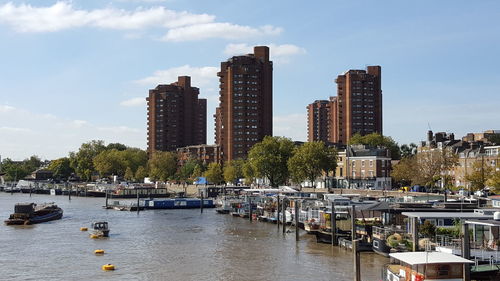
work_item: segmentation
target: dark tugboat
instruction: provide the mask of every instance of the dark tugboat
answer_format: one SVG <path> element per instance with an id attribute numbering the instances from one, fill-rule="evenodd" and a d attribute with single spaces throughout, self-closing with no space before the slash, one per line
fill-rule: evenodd
<path id="1" fill-rule="evenodd" d="M 63 215 L 63 210 L 59 207 L 53 203 L 48 203 L 40 205 L 33 203 L 17 203 L 14 209 L 14 213 L 10 215 L 9 219 L 4 221 L 6 225 L 27 225 L 40 223 L 54 220 L 61 219 Z"/>

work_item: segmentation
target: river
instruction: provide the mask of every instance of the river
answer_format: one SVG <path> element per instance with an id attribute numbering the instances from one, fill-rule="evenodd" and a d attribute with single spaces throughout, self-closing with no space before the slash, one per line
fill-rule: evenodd
<path id="1" fill-rule="evenodd" d="M 216 214 L 213 209 L 205 209 L 202 215 L 199 210 L 149 210 L 138 213 L 101 209 L 105 198 L 92 198 L 72 197 L 70 202 L 66 196 L 32 195 L 30 199 L 29 194 L 11 194 L 0 192 L 0 217 L 3 221 L 13 212 L 14 204 L 21 202 L 54 202 L 64 210 L 63 219 L 30 226 L 0 226 L 0 280 L 253 280 L 353 280 L 352 252 L 316 242 L 315 237 L 302 233 L 297 244 L 294 232 L 283 235 L 276 225 Z M 381 268 L 389 260 L 374 253 L 361 253 L 362 280 L 380 280 Z M 111 229 L 109 238 L 90 239 L 88 232 L 81 232 L 79 227 L 90 227 L 91 222 L 99 220 L 108 221 Z M 110 263 L 116 266 L 116 271 L 102 271 L 101 266 Z M 104 249 L 106 253 L 102 256 L 93 255 L 94 249 Z"/>

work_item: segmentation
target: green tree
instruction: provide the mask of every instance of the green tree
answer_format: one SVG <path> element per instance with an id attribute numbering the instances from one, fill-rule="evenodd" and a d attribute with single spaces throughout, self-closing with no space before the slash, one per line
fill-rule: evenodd
<path id="1" fill-rule="evenodd" d="M 104 150 L 106 149 L 102 140 L 92 140 L 92 141 L 82 144 L 78 151 L 79 152 L 70 152 L 70 162 L 71 166 L 79 177 L 85 180 L 91 180 L 92 175 L 95 170 L 93 161 L 96 156 Z"/>
<path id="2" fill-rule="evenodd" d="M 330 150 L 325 146 L 323 142 L 309 142 L 297 147 L 296 146 L 293 156 L 288 161 L 288 168 L 293 181 L 297 183 L 300 183 L 307 179 L 314 187 L 314 183 L 319 176 L 324 172 L 328 172 L 329 170 L 333 170 L 336 165 L 336 157 L 332 157 L 330 154 Z"/>
<path id="3" fill-rule="evenodd" d="M 134 180 L 135 176 L 134 178 L 134 173 L 133 173 L 131 168 L 129 167 L 127 167 L 125 171 L 124 178 L 129 181 L 130 181 Z"/>
<path id="4" fill-rule="evenodd" d="M 361 136 L 358 132 L 351 137 L 349 141 L 349 145 L 362 144 L 375 147 L 380 146 L 384 147 L 390 150 L 392 159 L 401 159 L 400 149 L 397 143 L 390 137 L 382 135 L 378 133 L 373 133 L 363 136 Z"/>
<path id="5" fill-rule="evenodd" d="M 414 156 L 412 157 L 403 157 L 397 164 L 393 166 L 393 171 L 392 169 L 391 175 L 394 181 L 400 185 L 403 186 L 411 185 L 415 180 L 415 173 L 417 164 L 416 157 Z"/>
<path id="6" fill-rule="evenodd" d="M 69 158 L 65 157 L 54 160 L 52 161 L 51 161 L 48 167 L 48 169 L 52 171 L 55 178 L 57 178 L 65 180 L 74 172 L 73 168 L 71 167 Z"/>
<path id="7" fill-rule="evenodd" d="M 205 171 L 205 176 L 210 183 L 221 184 L 219 183 L 223 182 L 223 174 L 222 167 L 220 164 L 213 162 L 208 165 L 207 171 Z"/>
<path id="8" fill-rule="evenodd" d="M 402 158 L 408 158 L 413 156 L 416 155 L 417 151 L 417 145 L 414 143 L 407 144 L 405 144 L 401 145 L 400 150 L 401 159 Z"/>
<path id="9" fill-rule="evenodd" d="M 6 158 L 2 160 L 2 170 L 5 174 L 5 180 L 8 181 L 16 181 L 22 179 L 28 175 L 30 174 L 30 173 L 26 168 L 21 161 L 14 161 L 9 158 Z"/>
<path id="10" fill-rule="evenodd" d="M 123 144 L 119 143 L 111 143 L 106 146 L 106 150 L 110 150 L 114 149 L 119 151 L 123 151 L 127 149 L 127 146 Z"/>
<path id="11" fill-rule="evenodd" d="M 148 162 L 149 172 L 149 176 L 155 180 L 166 181 L 174 178 L 177 170 L 177 158 L 175 153 L 168 152 L 157 151 L 152 154 L 151 160 L 150 158 Z"/>
<path id="12" fill-rule="evenodd" d="M 110 150 L 105 150 L 100 153 L 94 157 L 93 162 L 95 168 L 99 173 L 101 177 L 115 175 L 123 177 L 127 168 L 127 162 L 122 152 L 115 149 Z"/>
<path id="13" fill-rule="evenodd" d="M 228 162 L 224 167 L 224 172 L 223 170 L 224 176 L 224 180 L 228 183 L 235 183 L 238 179 L 243 177 L 243 167 L 244 161 L 240 160 L 235 160 Z"/>
<path id="14" fill-rule="evenodd" d="M 254 145 L 249 152 L 248 159 L 256 173 L 256 176 L 260 177 L 264 177 L 268 179 L 271 186 L 276 187 L 285 183 L 290 175 L 286 164 L 293 154 L 294 144 L 290 139 L 282 137 L 276 137 L 266 136 L 263 141 Z"/>
<path id="15" fill-rule="evenodd" d="M 500 134 L 493 134 L 490 136 L 488 136 L 488 140 L 492 143 L 496 145 L 500 145 Z"/>
<path id="16" fill-rule="evenodd" d="M 199 161 L 195 159 L 189 159 L 180 168 L 177 173 L 177 177 L 180 181 L 185 182 L 194 180 L 193 179 L 193 175 L 196 168 L 196 167 L 200 165 Z"/>
<path id="17" fill-rule="evenodd" d="M 141 149 L 137 148 L 128 148 L 124 150 L 119 150 L 118 154 L 122 156 L 126 163 L 125 162 L 126 167 L 130 167 L 132 171 L 132 172 L 136 172 L 139 166 L 146 166 L 147 164 L 148 159 L 147 152 Z"/>
<path id="18" fill-rule="evenodd" d="M 429 238 L 434 238 L 436 234 L 436 226 L 429 221 L 427 219 L 423 224 L 419 226 L 419 233 L 423 235 L 424 237 Z"/>
<path id="19" fill-rule="evenodd" d="M 494 189 L 492 191 L 497 194 L 500 193 L 500 170 L 493 172 L 489 179 L 486 181 L 487 186 L 491 187 Z"/>
<path id="20" fill-rule="evenodd" d="M 245 179 L 245 184 L 249 185 L 253 183 L 256 177 L 256 172 L 253 166 L 250 162 L 246 161 L 245 161 L 242 167 L 242 172 Z"/>
<path id="21" fill-rule="evenodd" d="M 197 163 L 192 173 L 192 175 L 193 179 L 194 179 L 198 177 L 202 177 L 204 172 L 206 170 L 204 165 L 200 163 Z"/>
<path id="22" fill-rule="evenodd" d="M 135 174 L 135 180 L 139 182 L 143 182 L 144 180 L 148 175 L 147 170 L 143 167 L 145 166 L 139 166 Z"/>
<path id="23" fill-rule="evenodd" d="M 465 177 L 466 180 L 470 182 L 472 190 L 474 190 L 474 191 L 483 189 L 486 185 L 487 181 L 493 176 L 494 172 L 494 168 L 487 164 L 486 161 L 482 160 L 478 160 L 473 163 L 472 171 L 468 173 Z"/>

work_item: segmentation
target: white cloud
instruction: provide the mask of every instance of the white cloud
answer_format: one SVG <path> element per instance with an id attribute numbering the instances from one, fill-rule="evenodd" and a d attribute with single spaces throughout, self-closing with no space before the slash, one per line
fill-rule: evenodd
<path id="1" fill-rule="evenodd" d="M 11 106 L 5 105 L 0 105 L 0 113 L 5 113 L 10 112 L 15 110 L 15 108 Z"/>
<path id="2" fill-rule="evenodd" d="M 307 135 L 306 137 L 307 129 L 307 114 L 300 114 L 292 113 L 294 114 L 275 116 L 273 118 L 273 135 L 278 136 L 284 136 L 290 138 L 294 141 L 307 141 Z"/>
<path id="3" fill-rule="evenodd" d="M 271 59 L 279 63 L 285 63 L 289 62 L 291 56 L 304 54 L 307 52 L 304 48 L 291 44 L 284 44 L 280 45 L 274 44 L 266 44 L 270 49 L 270 53 Z M 224 54 L 231 56 L 238 55 L 242 55 L 250 53 L 253 53 L 253 46 L 243 43 L 241 44 L 229 44 L 225 47 Z"/>
<path id="4" fill-rule="evenodd" d="M 191 85 L 194 87 L 199 87 L 210 86 L 214 89 L 214 83 L 217 83 L 217 74 L 218 68 L 206 66 L 207 67 L 192 67 L 188 65 L 172 68 L 165 70 L 161 70 L 155 71 L 153 75 L 139 80 L 135 81 L 137 83 L 151 86 L 155 86 L 159 84 L 169 84 L 177 81 L 179 76 L 191 76 Z"/>
<path id="5" fill-rule="evenodd" d="M 8 112 L 0 110 L 0 154 L 5 158 L 7 157 L 20 160 L 28 157 L 32 155 L 37 155 L 44 159 L 52 159 L 67 156 L 70 151 L 74 151 L 78 149 L 82 143 L 95 139 L 104 140 L 106 143 L 117 142 L 123 143 L 129 146 L 145 148 L 146 142 L 146 132 L 145 128 L 132 128 L 124 126 L 109 126 L 98 124 L 93 124 L 84 120 L 71 120 L 52 115 L 53 114 L 36 113 L 21 109 L 10 107 L 11 108 Z M 6 108 L 6 105 L 0 105 L 0 109 Z M 16 124 L 15 128 L 9 124 Z"/>
<path id="6" fill-rule="evenodd" d="M 6 133 L 17 132 L 15 133 L 22 132 L 27 133 L 31 132 L 31 130 L 26 128 L 20 128 L 12 127 L 2 126 L 4 127 L 0 127 L 0 132 Z"/>
<path id="7" fill-rule="evenodd" d="M 135 97 L 137 98 L 133 98 L 120 102 L 120 105 L 126 107 L 133 107 L 142 106 L 146 105 L 146 101 L 144 97 Z"/>
<path id="8" fill-rule="evenodd" d="M 270 26 L 264 26 L 259 28 L 255 28 L 247 26 L 243 26 L 229 23 L 214 23 L 207 23 L 192 25 L 171 29 L 167 33 L 162 39 L 165 41 L 192 41 L 213 38 L 230 39 L 242 39 L 270 35 L 277 35 L 281 33 L 283 29 Z"/>
<path id="9" fill-rule="evenodd" d="M 37 7 L 27 4 L 16 5 L 11 2 L 0 6 L 0 22 L 10 26 L 15 30 L 21 32 L 53 32 L 75 28 L 86 27 L 119 30 L 140 30 L 148 28 L 157 28 L 166 29 L 168 33 L 161 39 L 167 41 L 186 41 L 201 40 L 210 38 L 239 39 L 251 38 L 260 36 L 277 35 L 282 32 L 282 28 L 266 25 L 259 27 L 244 26 L 231 23 L 225 23 L 215 22 L 215 16 L 207 14 L 196 14 L 185 11 L 176 11 L 167 9 L 163 7 L 139 8 L 131 11 L 113 8 L 108 8 L 89 10 L 78 9 L 73 6 L 72 2 L 59 1 L 51 6 Z M 136 34 L 128 34 L 127 38 L 135 38 Z"/>
<path id="10" fill-rule="evenodd" d="M 132 12 L 120 9 L 108 8 L 92 10 L 91 11 L 75 9 L 70 2 L 64 2 L 60 1 L 51 6 L 45 7 L 36 7 L 24 4 L 17 6 L 11 3 L 7 3 L 0 7 L 0 21 L 12 26 L 16 30 L 22 32 L 51 32 L 86 26 L 110 29 L 128 30 L 141 29 L 149 27 L 156 27 L 175 28 L 187 25 L 200 24 L 214 21 L 215 16 L 206 14 L 194 14 L 183 11 L 181 12 L 165 9 L 164 7 L 157 7 L 146 9 L 139 8 Z"/>

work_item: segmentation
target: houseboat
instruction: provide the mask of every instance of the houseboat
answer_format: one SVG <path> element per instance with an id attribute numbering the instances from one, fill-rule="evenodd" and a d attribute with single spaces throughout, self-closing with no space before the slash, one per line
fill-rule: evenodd
<path id="1" fill-rule="evenodd" d="M 184 209 L 197 208 L 201 208 L 201 199 L 195 198 L 169 198 L 165 199 L 144 200 L 144 206 L 148 209 Z M 215 208 L 213 199 L 203 199 L 203 208 Z"/>
<path id="2" fill-rule="evenodd" d="M 464 265 L 470 265 L 474 262 L 452 254 L 437 252 L 407 252 L 405 253 L 393 253 L 389 254 L 394 261 L 393 263 L 385 266 L 382 275 L 384 281 L 428 281 L 432 280 L 447 281 L 452 281 L 463 280 L 463 273 Z"/>

